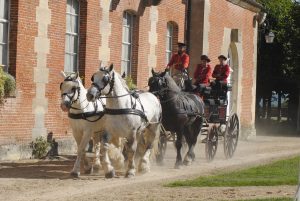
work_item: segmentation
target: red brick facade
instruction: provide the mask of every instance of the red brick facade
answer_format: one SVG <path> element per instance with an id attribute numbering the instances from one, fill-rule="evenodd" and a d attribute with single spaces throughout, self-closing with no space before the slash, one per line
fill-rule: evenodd
<path id="1" fill-rule="evenodd" d="M 37 55 L 35 51 L 35 39 L 38 34 L 38 23 L 36 19 L 36 9 L 39 5 L 40 0 L 10 0 L 10 28 L 9 59 L 9 72 L 16 77 L 17 89 L 17 94 L 15 98 L 8 98 L 6 103 L 0 107 L 0 145 L 13 144 L 25 144 L 32 140 L 32 130 L 34 126 L 35 118 L 33 108 L 33 102 L 37 87 L 33 77 L 34 69 L 37 65 Z M 48 131 L 53 131 L 55 137 L 59 139 L 71 139 L 71 134 L 66 113 L 61 112 L 60 106 L 60 96 L 59 85 L 62 79 L 59 75 L 60 71 L 64 70 L 65 39 L 66 25 L 66 0 L 48 0 L 48 7 L 51 12 L 51 21 L 48 27 L 48 32 L 47 36 L 50 41 L 50 50 L 47 56 L 47 67 L 49 71 L 48 80 L 45 86 L 47 105 L 47 110 L 44 116 L 44 126 Z M 134 27 L 135 37 L 133 41 L 133 53 L 132 76 L 140 88 L 146 87 L 149 74 L 149 60 L 150 48 L 149 35 L 151 28 L 150 12 L 151 6 L 144 4 L 148 1 L 136 0 L 111 0 L 109 15 L 109 22 L 111 26 L 109 38 L 110 60 L 114 65 L 116 70 L 120 72 L 122 43 L 122 22 L 124 10 L 136 14 L 136 26 Z M 250 75 L 254 68 L 253 59 L 253 12 L 246 10 L 225 0 L 211 1 L 209 41 L 209 55 L 212 59 L 212 64 L 216 63 L 216 58 L 220 51 L 223 35 L 223 27 L 235 28 L 242 30 L 244 47 L 243 76 L 242 113 L 245 122 L 254 117 L 251 113 L 251 101 L 250 90 L 254 81 Z M 98 69 L 100 60 L 99 55 L 99 48 L 103 42 L 100 24 L 103 19 L 102 13 L 101 0 L 80 0 L 79 57 L 79 71 L 84 80 L 86 86 L 90 86 L 90 76 Z M 158 17 L 156 27 L 157 41 L 155 46 L 156 64 L 157 69 L 163 69 L 166 65 L 166 43 L 167 23 L 171 22 L 176 25 L 173 43 L 185 41 L 185 34 L 186 6 L 183 0 L 163 0 L 156 6 Z M 200 33 L 203 27 L 198 27 Z M 200 8 L 198 12 L 204 12 Z"/>

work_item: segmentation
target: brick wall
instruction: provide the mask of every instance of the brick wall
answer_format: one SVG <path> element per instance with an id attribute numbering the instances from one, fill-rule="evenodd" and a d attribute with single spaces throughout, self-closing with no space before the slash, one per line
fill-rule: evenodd
<path id="1" fill-rule="evenodd" d="M 14 98 L 8 98 L 6 103 L 0 107 L 0 146 L 8 144 L 26 144 L 32 140 L 32 130 L 34 126 L 34 114 L 32 105 L 32 101 L 35 96 L 36 86 L 34 82 L 33 71 L 37 61 L 37 56 L 34 50 L 34 40 L 37 35 L 38 27 L 36 20 L 36 7 L 40 4 L 38 0 L 27 1 L 23 0 L 11 0 L 10 55 L 10 67 L 9 72 L 16 76 L 17 86 L 17 96 Z M 49 70 L 49 79 L 46 85 L 46 97 L 48 101 L 48 109 L 45 115 L 45 126 L 48 132 L 52 130 L 56 139 L 71 139 L 71 130 L 69 127 L 67 115 L 60 110 L 60 96 L 59 85 L 62 79 L 59 74 L 64 68 L 65 35 L 66 27 L 66 1 L 49 0 L 48 6 L 51 11 L 51 22 L 48 28 L 48 37 L 50 40 L 50 52 L 47 57 L 47 67 Z M 117 1 L 113 0 L 112 10 L 109 13 L 111 28 L 111 34 L 109 38 L 110 58 L 110 62 L 114 63 L 115 69 L 120 72 L 121 57 L 122 27 L 123 12 L 127 10 L 136 13 L 137 25 L 134 30 L 137 34 L 134 44 L 135 48 L 133 54 L 134 59 L 133 66 L 133 76 L 136 80 L 139 87 L 143 87 L 147 85 L 147 78 L 149 74 L 148 61 L 148 56 L 150 49 L 148 34 L 150 30 L 150 7 L 144 7 L 142 1 L 138 0 L 131 0 Z M 85 86 L 90 86 L 90 77 L 99 68 L 99 47 L 101 43 L 100 22 L 102 19 L 102 11 L 99 0 L 80 0 L 80 22 L 79 69 L 80 75 L 84 77 Z M 157 36 L 158 42 L 156 48 L 157 63 L 158 69 L 162 69 L 165 65 L 165 58 L 167 22 L 171 21 L 178 25 L 178 40 L 183 42 L 184 36 L 185 6 L 181 0 L 164 0 L 158 7 L 158 13 Z"/>
<path id="2" fill-rule="evenodd" d="M 10 67 L 9 72 L 16 76 L 17 86 L 17 97 L 9 98 L 5 104 L 0 107 L 0 145 L 28 143 L 32 138 L 32 129 L 34 125 L 34 115 L 32 101 L 35 96 L 36 86 L 33 79 L 33 70 L 36 66 L 37 56 L 34 50 L 34 42 L 38 29 L 35 10 L 38 5 L 38 0 L 27 1 L 23 0 L 11 0 L 10 51 L 9 63 Z M 254 117 L 251 113 L 252 96 L 250 96 L 253 83 L 252 75 L 254 66 L 253 59 L 253 34 L 252 21 L 253 13 L 223 0 L 217 1 L 211 0 L 209 39 L 209 55 L 214 66 L 217 62 L 217 57 L 220 53 L 223 37 L 224 27 L 232 28 L 241 30 L 244 56 L 243 63 L 242 117 L 242 122 L 249 123 Z M 46 86 L 46 97 L 48 101 L 48 110 L 45 116 L 45 126 L 48 131 L 53 131 L 56 138 L 61 139 L 70 139 L 71 135 L 67 115 L 61 111 L 59 85 L 62 79 L 59 75 L 60 71 L 64 69 L 64 60 L 66 21 L 66 1 L 49 0 L 49 8 L 51 12 L 51 23 L 48 28 L 48 37 L 50 41 L 50 52 L 47 57 L 47 66 L 49 70 L 49 80 Z M 138 24 L 135 28 L 136 36 L 134 52 L 133 75 L 140 89 L 146 86 L 149 74 L 148 57 L 150 53 L 149 33 L 151 31 L 150 6 L 144 7 L 141 0 L 112 0 L 111 12 L 109 10 L 109 23 L 111 23 L 111 30 L 101 30 L 111 32 L 109 39 L 110 56 L 109 62 L 114 63 L 115 69 L 120 72 L 121 58 L 122 32 L 122 20 L 124 11 L 128 10 L 135 13 Z M 86 86 L 90 86 L 90 77 L 98 69 L 100 60 L 99 49 L 102 39 L 100 23 L 102 19 L 102 10 L 99 0 L 80 0 L 80 35 L 79 58 L 79 71 L 84 80 Z M 172 21 L 177 27 L 174 31 L 178 33 L 174 40 L 175 51 L 177 41 L 184 41 L 185 35 L 185 5 L 182 0 L 162 0 L 157 7 L 158 15 L 158 20 L 156 25 L 157 41 L 155 48 L 156 64 L 156 70 L 162 70 L 166 64 L 166 45 L 167 23 Z"/>
<path id="3" fill-rule="evenodd" d="M 37 24 L 35 21 L 35 12 L 31 12 L 38 4 L 38 0 L 26 1 L 11 0 L 11 24 L 10 37 L 11 41 L 9 44 L 10 49 L 9 72 L 16 76 L 17 94 L 17 98 L 8 98 L 6 103 L 4 106 L 0 106 L 0 144 L 19 143 L 29 142 L 27 141 L 31 139 L 31 133 L 34 122 L 34 119 L 32 109 L 32 100 L 35 95 L 35 85 L 33 82 L 33 67 L 36 66 L 36 56 L 34 52 L 34 39 L 37 34 Z"/>
<path id="4" fill-rule="evenodd" d="M 214 1 L 210 1 L 211 7 L 209 19 L 210 26 L 209 33 L 209 52 L 208 54 L 212 61 L 211 62 L 212 66 L 216 65 L 218 62 L 217 56 L 221 54 L 221 50 L 223 41 L 224 31 L 224 27 L 232 29 L 238 29 L 241 33 L 241 42 L 243 50 L 242 53 L 242 66 L 238 66 L 242 69 L 242 86 L 242 90 L 241 99 L 239 103 L 241 107 L 240 119 L 243 126 L 253 126 L 253 118 L 255 118 L 255 114 L 251 110 L 252 105 L 253 103 L 252 90 L 255 80 L 253 80 L 253 73 L 256 69 L 256 65 L 254 62 L 254 38 L 253 17 L 255 13 L 249 10 L 247 10 L 224 0 L 220 1 Z"/>

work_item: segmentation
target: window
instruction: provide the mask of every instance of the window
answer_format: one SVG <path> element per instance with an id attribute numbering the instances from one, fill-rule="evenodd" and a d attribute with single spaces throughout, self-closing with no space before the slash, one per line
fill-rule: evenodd
<path id="1" fill-rule="evenodd" d="M 78 71 L 78 53 L 79 39 L 78 41 L 79 35 L 79 4 L 78 0 L 67 0 L 66 22 L 66 30 L 65 41 L 66 39 L 65 46 L 65 69 L 63 69 L 67 72 L 74 72 Z"/>
<path id="2" fill-rule="evenodd" d="M 124 12 L 123 17 L 123 23 L 122 46 L 122 50 L 121 67 L 121 71 L 122 75 L 125 71 L 126 75 L 131 75 L 132 65 L 132 58 L 133 36 L 133 32 L 135 17 L 136 16 L 128 12 Z"/>
<path id="3" fill-rule="evenodd" d="M 174 37 L 173 35 L 174 31 L 174 27 L 172 23 L 167 23 L 167 27 L 166 44 L 166 64 L 168 64 L 171 58 L 173 49 L 173 41 Z"/>
<path id="4" fill-rule="evenodd" d="M 4 67 L 2 68 L 6 71 L 8 71 L 8 45 L 9 27 L 9 0 L 0 0 L 0 65 Z"/>

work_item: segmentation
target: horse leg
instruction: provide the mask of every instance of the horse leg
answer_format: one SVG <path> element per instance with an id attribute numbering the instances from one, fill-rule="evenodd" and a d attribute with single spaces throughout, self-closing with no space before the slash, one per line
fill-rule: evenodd
<path id="1" fill-rule="evenodd" d="M 145 173 L 150 172 L 150 157 L 152 149 L 155 153 L 157 151 L 158 147 L 158 145 L 154 144 L 155 138 L 156 140 L 159 136 L 160 132 L 160 125 L 159 123 L 157 124 L 153 124 L 149 125 L 147 129 L 145 131 L 144 135 L 140 136 L 143 137 L 144 146 L 141 146 L 144 148 L 144 152 L 141 159 L 139 163 L 139 169 L 138 167 L 139 172 Z"/>
<path id="2" fill-rule="evenodd" d="M 187 166 L 191 165 L 193 159 L 192 158 L 194 148 L 192 136 L 190 136 L 186 135 L 186 139 L 188 146 L 188 151 L 185 156 L 184 159 L 183 164 Z"/>
<path id="3" fill-rule="evenodd" d="M 88 143 L 93 135 L 93 131 L 89 130 L 83 132 L 83 136 L 78 149 L 82 154 L 83 159 L 84 163 L 84 170 L 85 174 L 91 174 L 92 172 L 92 163 L 91 159 L 86 157 L 86 148 Z"/>
<path id="4" fill-rule="evenodd" d="M 83 153 L 79 151 L 81 150 L 79 149 L 82 138 L 82 133 L 78 131 L 73 130 L 73 135 L 77 144 L 77 155 L 76 160 L 74 164 L 73 168 L 70 174 L 71 174 L 71 176 L 75 177 L 79 177 L 80 175 L 80 168 L 81 158 Z"/>
<path id="5" fill-rule="evenodd" d="M 182 132 L 183 128 L 182 130 L 178 130 L 181 132 L 176 132 L 177 137 L 175 145 L 176 146 L 177 154 L 175 166 L 176 169 L 179 169 L 182 164 L 181 147 L 182 149 Z"/>
<path id="6" fill-rule="evenodd" d="M 96 132 L 94 135 L 94 143 L 95 159 L 93 169 L 94 172 L 99 173 L 100 169 L 101 169 L 100 154 L 100 149 L 101 145 L 100 140 L 100 135 L 96 135 Z"/>
<path id="7" fill-rule="evenodd" d="M 111 164 L 108 154 L 109 146 L 107 135 L 108 134 L 104 134 L 101 138 L 100 153 L 100 158 L 101 164 L 104 170 L 105 176 L 107 178 L 113 178 L 115 176 L 115 172 L 114 168 Z"/>
<path id="8" fill-rule="evenodd" d="M 124 157 L 121 150 L 122 150 L 122 145 L 121 138 L 112 136 L 111 140 L 110 141 L 111 146 L 110 147 L 108 151 L 108 153 L 109 157 L 112 162 L 112 163 L 115 168 L 120 170 L 121 169 L 124 167 Z"/>
<path id="9" fill-rule="evenodd" d="M 77 157 L 76 161 L 74 165 L 74 167 L 71 173 L 71 175 L 75 177 L 79 177 L 80 175 L 80 165 L 81 159 L 83 156 L 84 162 L 84 166 L 85 172 L 89 171 L 91 170 L 91 166 L 90 166 L 88 161 L 85 158 L 85 149 L 87 145 L 89 140 L 90 140 L 92 133 L 91 131 L 84 131 L 82 136 L 79 136 L 77 140 L 76 140 L 78 145 L 79 142 L 79 144 L 77 152 Z"/>
<path id="10" fill-rule="evenodd" d="M 194 149 L 196 145 L 198 136 L 201 130 L 203 123 L 203 119 L 201 118 L 197 118 L 194 123 L 190 126 L 188 128 L 186 131 L 188 131 L 184 134 L 186 134 L 186 138 L 189 148 L 189 149 L 185 157 L 184 162 L 185 165 L 189 165 L 195 160 L 195 156 Z"/>
<path id="11" fill-rule="evenodd" d="M 126 148 L 128 160 L 128 164 L 127 171 L 125 176 L 128 178 L 135 176 L 135 171 L 136 173 L 135 167 L 135 163 L 134 159 L 137 146 L 136 136 L 136 132 L 135 131 L 135 135 L 129 138 L 127 138 Z"/>

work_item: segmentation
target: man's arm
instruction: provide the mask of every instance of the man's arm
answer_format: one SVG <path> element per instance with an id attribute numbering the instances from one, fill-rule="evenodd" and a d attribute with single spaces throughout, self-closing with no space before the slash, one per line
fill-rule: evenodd
<path id="1" fill-rule="evenodd" d="M 220 77 L 222 78 L 220 79 L 227 79 L 229 77 L 230 73 L 230 68 L 228 64 L 227 66 L 226 64 L 225 69 L 223 73 Z"/>
<path id="2" fill-rule="evenodd" d="M 172 55 L 172 56 L 168 64 L 167 65 L 168 68 L 174 64 L 175 58 L 174 59 L 175 55 Z"/>
<path id="3" fill-rule="evenodd" d="M 214 78 L 218 78 L 219 77 L 218 72 L 218 66 L 215 66 L 212 76 Z"/>
<path id="4" fill-rule="evenodd" d="M 186 69 L 189 67 L 189 57 L 190 56 L 186 55 L 183 57 L 182 64 L 183 68 Z"/>

